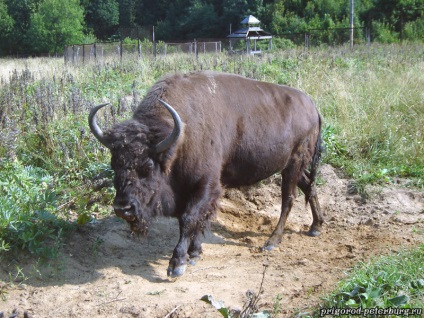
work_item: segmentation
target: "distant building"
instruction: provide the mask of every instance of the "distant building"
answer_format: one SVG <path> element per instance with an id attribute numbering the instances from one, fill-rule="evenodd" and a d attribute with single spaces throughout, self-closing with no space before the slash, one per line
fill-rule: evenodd
<path id="1" fill-rule="evenodd" d="M 234 32 L 227 36 L 230 40 L 230 46 L 232 50 L 233 44 L 233 40 L 246 40 L 246 52 L 249 54 L 260 54 L 262 50 L 258 50 L 257 45 L 257 41 L 264 40 L 269 40 L 269 49 L 273 48 L 272 47 L 272 35 L 259 27 L 260 21 L 251 14 L 241 21 L 241 25 L 242 24 L 247 26 Z M 253 43 L 253 50 L 252 47 L 252 41 Z"/>

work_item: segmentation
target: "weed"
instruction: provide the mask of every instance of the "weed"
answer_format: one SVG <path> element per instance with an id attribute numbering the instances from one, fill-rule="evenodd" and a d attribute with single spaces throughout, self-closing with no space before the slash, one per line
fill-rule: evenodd
<path id="1" fill-rule="evenodd" d="M 211 305 L 225 318 L 231 318 L 232 316 L 230 312 L 229 308 L 226 307 L 222 301 L 216 301 L 212 295 L 205 295 L 199 300 L 201 300 Z"/>
<path id="2" fill-rule="evenodd" d="M 424 236 L 424 230 L 423 228 L 419 228 L 413 227 L 412 232 L 417 234 L 422 235 Z M 423 213 L 424 213 L 424 209 L 423 211 L 420 212 Z"/>
<path id="3" fill-rule="evenodd" d="M 282 303 L 281 305 L 282 295 L 280 294 L 278 294 L 275 299 L 273 305 L 273 313 L 272 317 L 278 317 L 278 316 L 282 311 Z"/>
<path id="4" fill-rule="evenodd" d="M 159 291 L 148 292 L 145 294 L 154 296 L 158 295 L 161 295 L 165 293 L 166 291 L 166 289 Z"/>
<path id="5" fill-rule="evenodd" d="M 53 213 L 56 201 L 56 193 L 48 186 L 55 181 L 47 172 L 41 169 L 27 166 L 23 166 L 17 163 L 0 162 L 1 167 L 0 174 L 0 195 L 0 227 L 2 235 L 2 252 L 10 251 L 11 247 L 25 249 L 29 250 L 32 253 L 49 258 L 57 255 L 58 246 L 64 231 L 68 228 L 66 224 L 57 218 Z"/>
<path id="6" fill-rule="evenodd" d="M 25 275 L 22 269 L 18 266 L 16 266 L 16 272 L 15 274 L 9 273 L 9 282 L 0 282 L 0 300 L 6 300 L 8 293 L 8 289 L 10 288 L 14 288 L 17 286 L 23 286 L 25 283 L 29 278 L 29 277 Z"/>
<path id="7" fill-rule="evenodd" d="M 96 257 L 97 257 L 99 250 L 101 246 L 105 241 L 102 238 L 98 237 L 97 237 L 92 244 L 91 247 L 92 254 Z"/>
<path id="8" fill-rule="evenodd" d="M 0 300 L 1 300 L 5 301 L 7 297 L 8 293 L 7 289 L 6 288 L 6 284 L 5 284 L 2 282 L 0 282 Z"/>
<path id="9" fill-rule="evenodd" d="M 230 317 L 239 318 L 255 317 L 258 318 L 271 318 L 271 313 L 267 310 L 259 312 L 258 305 L 259 299 L 260 301 L 260 296 L 263 292 L 263 285 L 267 268 L 268 266 L 264 265 L 264 271 L 263 269 L 262 279 L 259 290 L 257 293 L 251 291 L 247 291 L 246 294 L 247 300 L 242 310 L 240 311 L 234 311 L 225 306 L 223 301 L 216 301 L 212 295 L 205 295 L 200 299 L 210 304 L 225 318 L 232 318 Z M 280 299 L 276 298 L 278 302 L 274 303 L 274 312 L 280 310 L 281 310 L 279 303 Z"/>
<path id="10" fill-rule="evenodd" d="M 353 308 L 373 308 L 377 307 L 382 308 L 394 307 L 403 308 L 423 308 L 424 304 L 422 300 L 424 293 L 424 278 L 423 274 L 424 254 L 424 244 L 419 247 L 408 251 L 402 251 L 395 255 L 384 256 L 368 263 L 359 265 L 350 272 L 347 279 L 340 283 L 339 289 L 326 297 L 323 307 L 328 308 L 344 308 L 348 307 Z"/>

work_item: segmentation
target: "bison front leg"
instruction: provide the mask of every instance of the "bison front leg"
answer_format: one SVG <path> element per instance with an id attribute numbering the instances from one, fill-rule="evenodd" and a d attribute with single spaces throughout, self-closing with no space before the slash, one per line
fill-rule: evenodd
<path id="1" fill-rule="evenodd" d="M 215 187 L 208 187 L 212 184 L 209 182 L 205 182 L 208 186 L 197 192 L 197 195 L 192 198 L 191 202 L 185 210 L 186 212 L 179 218 L 180 232 L 179 242 L 175 248 L 167 271 L 167 275 L 173 278 L 178 277 L 183 275 L 185 271 L 188 262 L 192 265 L 196 264 L 202 252 L 201 239 L 204 229 L 208 226 L 210 217 L 216 211 L 216 203 L 220 194 L 220 190 L 219 186 Z"/>
<path id="2" fill-rule="evenodd" d="M 169 266 L 167 271 L 167 275 L 172 278 L 182 276 L 185 272 L 187 263 L 194 266 L 199 259 L 202 252 L 201 241 L 201 237 L 203 230 L 202 224 L 209 221 L 207 217 L 199 220 L 194 216 L 190 214 L 184 214 L 180 219 L 180 238 L 178 243 L 174 250 L 173 255 L 169 263 Z"/>
<path id="3" fill-rule="evenodd" d="M 181 217 L 179 218 L 180 236 L 179 241 L 173 252 L 173 255 L 169 263 L 169 266 L 167 270 L 167 276 L 173 278 L 178 277 L 183 275 L 185 271 L 187 263 L 189 260 L 188 249 L 190 245 L 191 241 L 191 236 L 194 231 L 196 227 L 196 222 L 191 215 L 186 213 Z"/>

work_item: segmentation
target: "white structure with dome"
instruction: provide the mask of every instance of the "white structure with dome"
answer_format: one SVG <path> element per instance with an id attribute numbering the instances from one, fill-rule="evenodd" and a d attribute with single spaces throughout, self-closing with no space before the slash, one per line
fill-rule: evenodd
<path id="1" fill-rule="evenodd" d="M 230 47 L 233 48 L 232 41 L 235 40 L 246 40 L 246 52 L 249 54 L 260 54 L 262 51 L 257 49 L 257 41 L 262 40 L 269 40 L 269 49 L 273 48 L 272 47 L 272 35 L 259 27 L 260 22 L 255 16 L 250 15 L 243 19 L 240 23 L 247 26 L 234 32 L 227 36 L 230 40 Z M 253 48 L 252 50 L 251 43 L 253 39 Z"/>

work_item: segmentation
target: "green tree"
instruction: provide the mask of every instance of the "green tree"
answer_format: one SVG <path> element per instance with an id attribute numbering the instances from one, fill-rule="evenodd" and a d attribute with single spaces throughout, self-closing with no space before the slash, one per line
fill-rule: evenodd
<path id="1" fill-rule="evenodd" d="M 7 52 L 10 48 L 11 44 L 11 36 L 13 33 L 14 26 L 15 22 L 12 17 L 8 14 L 7 6 L 4 0 L 0 0 L 0 54 L 1 56 L 3 52 Z"/>
<path id="2" fill-rule="evenodd" d="M 30 19 L 31 15 L 37 8 L 40 0 L 5 0 L 4 3 L 6 4 L 9 16 L 13 19 L 14 22 L 13 35 L 10 39 L 9 46 L 9 50 L 14 53 L 18 53 L 20 52 L 27 53 L 31 53 L 31 45 L 27 45 L 25 41 L 26 33 L 29 27 Z"/>
<path id="3" fill-rule="evenodd" d="M 66 44 L 70 44 L 79 43 L 84 36 L 83 32 L 84 16 L 84 12 L 80 4 L 79 0 L 44 0 L 39 6 L 38 10 L 31 15 L 30 24 L 27 35 L 27 42 L 32 45 L 33 51 L 37 53 L 48 53 L 61 52 Z"/>
<path id="4" fill-rule="evenodd" d="M 135 12 L 136 10 L 135 17 L 135 23 L 140 26 L 149 26 L 157 25 L 158 21 L 161 21 L 165 19 L 167 14 L 168 8 L 170 4 L 170 0 L 144 0 L 136 2 Z"/>
<path id="5" fill-rule="evenodd" d="M 136 26 L 135 25 L 136 7 L 136 0 L 118 0 L 119 6 L 119 26 L 127 28 Z"/>
<path id="6" fill-rule="evenodd" d="M 301 10 L 294 6 L 293 1 L 277 0 L 275 2 L 267 6 L 266 10 L 266 14 L 267 18 L 264 20 L 269 20 L 269 29 L 271 33 L 275 34 L 294 33 L 305 32 L 309 26 L 308 25 L 306 19 L 298 15 L 297 11 L 303 11 L 306 15 L 306 11 L 310 11 L 309 15 L 314 16 L 314 12 L 315 8 L 312 3 L 307 3 L 305 8 Z"/>
<path id="7" fill-rule="evenodd" d="M 119 24 L 119 6 L 117 0 L 85 0 L 84 4 L 85 10 L 85 22 L 88 29 L 93 32 L 97 38 L 105 40 L 109 38 L 113 35 L 117 33 L 117 29 Z"/>
<path id="8" fill-rule="evenodd" d="M 419 20 L 423 19 L 424 0 L 375 0 L 369 8 L 361 13 L 362 20 L 364 20 L 367 27 L 371 28 L 373 38 L 375 38 L 384 42 L 391 42 L 403 38 L 403 32 L 406 26 L 407 28 L 407 36 L 410 40 L 413 30 L 419 31 L 422 29 L 413 27 L 415 24 L 419 26 L 421 22 Z M 419 33 L 414 36 L 422 39 L 422 34 Z M 415 23 L 411 22 L 418 21 Z"/>
<path id="9" fill-rule="evenodd" d="M 221 35 L 217 33 L 218 17 L 214 9 L 213 5 L 205 3 L 199 0 L 196 0 L 188 9 L 185 14 L 182 18 L 180 26 L 180 33 L 189 39 L 203 37 L 203 38 L 218 37 Z"/>
<path id="10" fill-rule="evenodd" d="M 183 18 L 188 7 L 190 7 L 190 0 L 175 0 L 177 1 L 170 2 L 166 14 L 166 18 L 158 22 L 156 31 L 157 39 L 163 40 L 180 39 L 187 39 L 186 35 L 181 33 L 181 29 L 180 25 Z"/>

